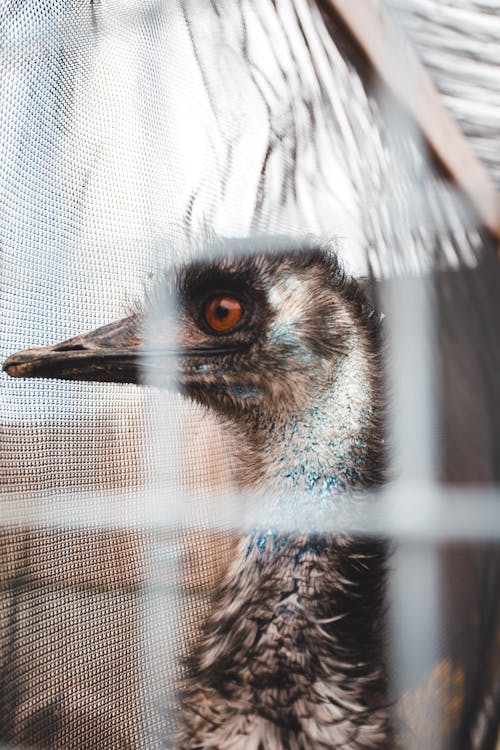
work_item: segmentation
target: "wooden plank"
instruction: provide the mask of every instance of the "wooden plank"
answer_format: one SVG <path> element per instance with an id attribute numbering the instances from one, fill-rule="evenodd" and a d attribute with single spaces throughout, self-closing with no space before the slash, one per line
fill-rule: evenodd
<path id="1" fill-rule="evenodd" d="M 445 169 L 469 199 L 482 222 L 496 237 L 500 238 L 500 196 L 484 167 L 474 154 L 454 119 L 442 103 L 440 95 L 427 72 L 408 41 L 384 10 L 379 0 L 326 0 L 325 6 L 330 7 L 340 18 L 360 46 L 379 77 L 402 105 L 411 113 L 436 156 Z"/>

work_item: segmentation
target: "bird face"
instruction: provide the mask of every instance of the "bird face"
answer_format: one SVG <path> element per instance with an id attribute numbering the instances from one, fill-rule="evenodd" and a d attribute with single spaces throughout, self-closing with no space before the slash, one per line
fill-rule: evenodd
<path id="1" fill-rule="evenodd" d="M 338 360 L 346 355 L 354 324 L 353 305 L 359 307 L 358 291 L 345 279 L 332 255 L 316 246 L 282 249 L 273 254 L 234 254 L 188 265 L 169 275 L 158 286 L 146 307 L 119 321 L 53 346 L 21 351 L 6 360 L 2 368 L 11 376 L 168 385 L 175 369 L 180 389 L 190 397 L 224 414 L 246 413 L 264 410 L 300 410 L 317 388 L 324 386 Z"/>
<path id="2" fill-rule="evenodd" d="M 317 384 L 321 384 L 331 370 L 332 361 L 344 354 L 346 347 L 346 315 L 325 271 L 328 260 L 326 255 L 319 252 L 289 252 L 271 256 L 265 255 L 227 257 L 217 262 L 193 264 L 179 275 L 178 292 L 181 313 L 179 322 L 180 350 L 190 354 L 181 356 L 179 380 L 185 391 L 195 399 L 225 413 L 269 410 L 272 414 L 284 410 L 299 410 Z"/>

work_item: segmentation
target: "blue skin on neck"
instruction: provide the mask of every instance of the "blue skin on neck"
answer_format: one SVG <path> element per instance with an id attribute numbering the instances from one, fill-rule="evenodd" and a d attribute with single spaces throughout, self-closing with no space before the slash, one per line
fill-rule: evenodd
<path id="1" fill-rule="evenodd" d="M 281 506 L 289 514 L 299 504 L 306 503 L 309 508 L 313 502 L 315 510 L 335 513 L 335 505 L 352 489 L 364 481 L 363 471 L 368 447 L 368 427 L 371 414 L 371 408 L 363 409 L 363 419 L 356 434 L 333 430 L 331 412 L 325 408 L 329 405 L 325 403 L 307 409 L 304 415 L 278 425 L 274 422 L 268 423 L 268 445 L 276 457 L 273 463 L 271 482 L 278 512 Z M 271 528 L 254 530 L 249 538 L 247 555 L 256 550 L 261 560 L 270 555 L 276 558 L 282 555 L 296 536 L 281 533 Z M 295 567 L 306 553 L 321 554 L 325 546 L 325 538 L 320 529 L 306 533 L 306 541 L 296 549 Z"/>
<path id="2" fill-rule="evenodd" d="M 301 566 L 305 558 L 318 557 L 322 554 L 326 546 L 326 540 L 324 536 L 313 534 L 309 535 L 304 543 L 293 547 L 293 557 L 290 556 L 290 545 L 293 540 L 293 536 L 279 533 L 271 528 L 266 531 L 256 530 L 249 536 L 247 547 L 247 557 L 254 554 L 260 573 L 267 559 L 271 558 L 275 560 L 287 556 L 293 582 L 293 593 L 298 593 L 299 578 L 294 575 Z"/>
<path id="3" fill-rule="evenodd" d="M 339 414 L 335 414 L 335 407 L 332 403 L 332 395 L 328 393 L 322 396 L 317 404 L 306 409 L 304 413 L 280 424 L 272 422 L 267 426 L 269 454 L 274 454 L 272 484 L 278 493 L 284 492 L 295 495 L 299 492 L 314 496 L 315 500 L 330 499 L 336 494 L 347 491 L 354 485 L 363 481 L 363 468 L 366 462 L 366 453 L 368 449 L 368 427 L 372 412 L 371 408 L 364 409 L 355 431 L 349 421 L 352 415 L 348 414 L 343 425 Z M 350 411 L 350 405 L 346 408 Z"/>

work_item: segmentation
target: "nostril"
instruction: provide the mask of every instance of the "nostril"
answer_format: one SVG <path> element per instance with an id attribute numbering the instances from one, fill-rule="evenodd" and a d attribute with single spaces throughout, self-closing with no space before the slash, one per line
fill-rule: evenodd
<path id="1" fill-rule="evenodd" d="M 82 351 L 86 349 L 82 344 L 78 344 L 70 342 L 63 343 L 53 348 L 53 350 L 58 352 L 75 351 Z"/>

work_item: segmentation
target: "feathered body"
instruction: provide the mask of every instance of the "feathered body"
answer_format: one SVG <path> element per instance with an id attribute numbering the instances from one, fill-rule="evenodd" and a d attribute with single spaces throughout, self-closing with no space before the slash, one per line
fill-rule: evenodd
<path id="1" fill-rule="evenodd" d="M 262 536 L 243 539 L 216 603 L 202 642 L 192 662 L 190 686 L 185 696 L 183 748 L 255 748 L 301 750 L 316 748 L 387 748 L 389 744 L 383 660 L 383 610 L 384 549 L 375 545 L 318 536 L 301 536 L 290 539 L 267 535 L 261 545 Z"/>

